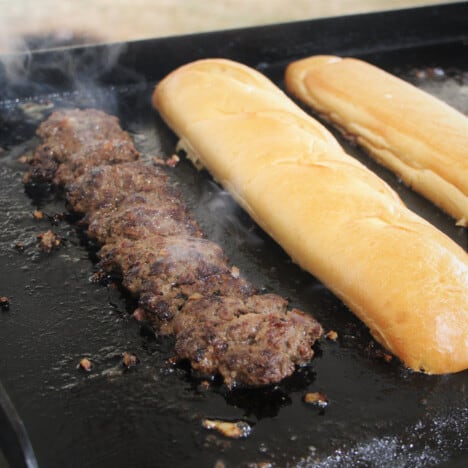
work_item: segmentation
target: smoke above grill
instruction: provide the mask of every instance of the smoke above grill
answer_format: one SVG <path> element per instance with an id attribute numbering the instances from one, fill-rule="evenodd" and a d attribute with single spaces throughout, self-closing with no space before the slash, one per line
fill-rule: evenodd
<path id="1" fill-rule="evenodd" d="M 131 130 L 139 149 L 151 157 L 171 156 L 178 141 L 149 107 L 149 97 L 157 80 L 180 64 L 204 56 L 225 56 L 258 66 L 280 85 L 285 60 L 326 48 L 342 55 L 355 51 L 404 77 L 436 64 L 447 70 L 460 70 L 466 78 L 466 43 L 452 41 L 466 32 L 466 5 L 447 8 L 348 18 L 206 35 L 84 48 L 78 45 L 64 50 L 38 51 L 26 50 L 3 58 L 0 67 L 0 207 L 4 210 L 0 222 L 0 295 L 10 298 L 9 310 L 0 313 L 0 375 L 25 423 L 41 466 L 62 466 L 71 460 L 79 466 L 103 466 L 103 459 L 111 466 L 154 466 L 155 460 L 163 466 L 214 466 L 219 459 L 229 466 L 256 464 L 338 466 L 343 463 L 377 465 L 395 460 L 417 466 L 456 461 L 466 455 L 466 374 L 439 377 L 415 375 L 381 359 L 369 346 L 370 338 L 336 298 L 309 275 L 303 274 L 265 234 L 253 227 L 246 215 L 237 209 L 204 172 L 197 172 L 183 157 L 172 172 L 195 218 L 201 222 L 209 238 L 220 242 L 233 263 L 258 285 L 279 291 L 299 308 L 310 310 L 326 328 L 337 331 L 337 341 L 323 340 L 314 363 L 277 385 L 261 390 L 236 389 L 230 393 L 217 384 L 207 390 L 203 380 L 189 377 L 187 368 L 165 364 L 174 351 L 171 339 L 145 332 L 130 316 L 131 308 L 120 290 L 92 283 L 92 255 L 75 229 L 60 215 L 66 208 L 47 191 L 25 194 L 21 181 L 22 167 L 17 158 L 37 144 L 34 133 L 38 123 L 55 109 L 66 107 L 98 107 L 120 116 L 123 128 Z M 467 234 L 401 185 L 394 184 L 403 198 L 461 245 L 466 246 Z M 201 427 L 202 418 L 249 422 L 253 429 L 249 438 L 232 441 Z M 36 233 L 52 227 L 65 239 L 61 248 L 48 254 L 37 251 Z M 330 402 L 325 410 L 303 402 L 305 392 L 325 392 Z M 455 80 L 446 100 L 456 104 L 465 93 L 466 81 Z M 136 368 L 123 369 L 121 363 L 123 351 L 136 353 L 140 361 Z M 92 372 L 81 372 L 76 366 L 84 356 L 93 361 Z M 430 84 L 436 94 L 448 75 Z M 42 209 L 44 217 L 37 221 L 31 212 Z M 349 151 L 362 160 L 362 154 L 350 144 Z M 390 176 L 366 160 L 384 179 Z M 92 80 L 83 75 L 90 69 Z M 417 77 L 418 87 L 426 81 Z M 226 212 L 226 223 L 220 218 Z"/>

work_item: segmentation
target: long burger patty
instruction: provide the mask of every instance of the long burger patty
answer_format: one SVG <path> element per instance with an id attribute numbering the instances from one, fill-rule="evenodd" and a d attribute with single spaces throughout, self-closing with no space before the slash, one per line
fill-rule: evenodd
<path id="1" fill-rule="evenodd" d="M 87 227 L 87 234 L 103 245 L 99 253 L 101 268 L 106 271 L 120 273 L 125 288 L 139 299 L 138 313 L 151 322 L 160 333 L 174 335 L 176 352 L 179 358 L 189 360 L 193 368 L 204 375 L 221 374 L 227 387 L 240 383 L 255 386 L 276 383 L 294 372 L 295 366 L 307 363 L 313 356 L 312 346 L 322 333 L 321 325 L 310 316 L 296 309 L 288 310 L 286 300 L 275 294 L 261 294 L 230 265 L 220 246 L 206 239 L 196 221 L 192 219 L 179 194 L 170 184 L 168 175 L 161 167 L 144 164 L 129 135 L 120 128 L 117 118 L 93 109 L 81 110 L 73 109 L 54 112 L 36 131 L 42 140 L 30 160 L 30 168 L 24 179 L 26 183 L 45 181 L 63 187 L 71 209 L 84 215 L 83 222 Z"/>

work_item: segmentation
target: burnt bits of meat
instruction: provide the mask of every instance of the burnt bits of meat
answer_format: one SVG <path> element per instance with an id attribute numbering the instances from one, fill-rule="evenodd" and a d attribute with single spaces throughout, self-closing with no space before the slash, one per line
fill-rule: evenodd
<path id="1" fill-rule="evenodd" d="M 305 364 L 313 357 L 312 346 L 322 332 L 320 325 L 310 316 L 296 309 L 289 310 L 285 299 L 274 294 L 259 294 L 255 287 L 240 276 L 238 270 L 229 263 L 220 246 L 205 238 L 197 222 L 192 219 L 179 194 L 172 186 L 164 167 L 147 165 L 141 161 L 129 135 L 121 129 L 116 118 L 94 109 L 82 110 L 57 110 L 36 131 L 42 142 L 29 160 L 30 168 L 24 178 L 25 182 L 44 181 L 62 187 L 71 210 L 84 216 L 81 222 L 87 229 L 87 235 L 97 241 L 102 247 L 99 253 L 101 268 L 108 272 L 121 274 L 123 287 L 139 301 L 138 316 L 151 322 L 160 333 L 174 335 L 177 358 L 189 360 L 193 369 L 206 376 L 221 375 L 228 387 L 240 383 L 255 386 L 276 383 L 294 372 L 295 366 Z"/>

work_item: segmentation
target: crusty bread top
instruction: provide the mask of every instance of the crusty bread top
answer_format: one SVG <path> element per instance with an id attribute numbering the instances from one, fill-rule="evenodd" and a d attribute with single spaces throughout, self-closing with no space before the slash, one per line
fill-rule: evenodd
<path id="1" fill-rule="evenodd" d="M 407 208 L 389 186 L 355 159 L 346 154 L 328 130 L 305 113 L 268 80 L 256 71 L 237 63 L 216 59 L 193 62 L 178 69 L 158 84 L 153 96 L 153 103 L 167 123 L 180 136 L 182 146 L 193 159 L 198 159 L 250 214 L 286 251 L 297 263 L 320 279 L 366 323 L 377 340 L 394 353 L 410 368 L 431 373 L 455 372 L 468 368 L 468 259 L 466 253 L 450 239 Z"/>
<path id="2" fill-rule="evenodd" d="M 318 55 L 291 63 L 287 68 L 285 76 L 286 87 L 290 92 L 348 132 L 358 136 L 360 142 L 383 164 L 393 170 L 416 190 L 424 195 L 457 219 L 460 225 L 468 225 L 468 118 L 442 101 L 407 82 L 373 65 L 358 59 Z"/>

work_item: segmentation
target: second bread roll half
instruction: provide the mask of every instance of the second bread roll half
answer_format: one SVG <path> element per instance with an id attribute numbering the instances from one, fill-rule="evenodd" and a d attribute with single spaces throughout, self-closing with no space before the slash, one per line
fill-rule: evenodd
<path id="1" fill-rule="evenodd" d="M 468 368 L 468 255 L 449 238 L 407 208 L 387 184 L 344 151 L 327 129 L 300 109 L 278 88 L 260 73 L 239 63 L 220 59 L 209 59 L 188 64 L 174 71 L 158 84 L 153 95 L 153 103 L 167 123 L 180 138 L 180 144 L 192 159 L 206 167 L 268 234 L 272 236 L 299 265 L 313 274 L 332 290 L 369 328 L 374 337 L 412 369 L 429 373 L 449 373 Z"/>
<path id="2" fill-rule="evenodd" d="M 460 226 L 468 226 L 468 118 L 442 101 L 389 73 L 361 60 L 331 56 L 313 56 L 291 63 L 287 68 L 285 78 L 287 90 L 347 133 L 352 135 L 380 163 L 394 172 L 410 186 L 452 216 Z"/>

